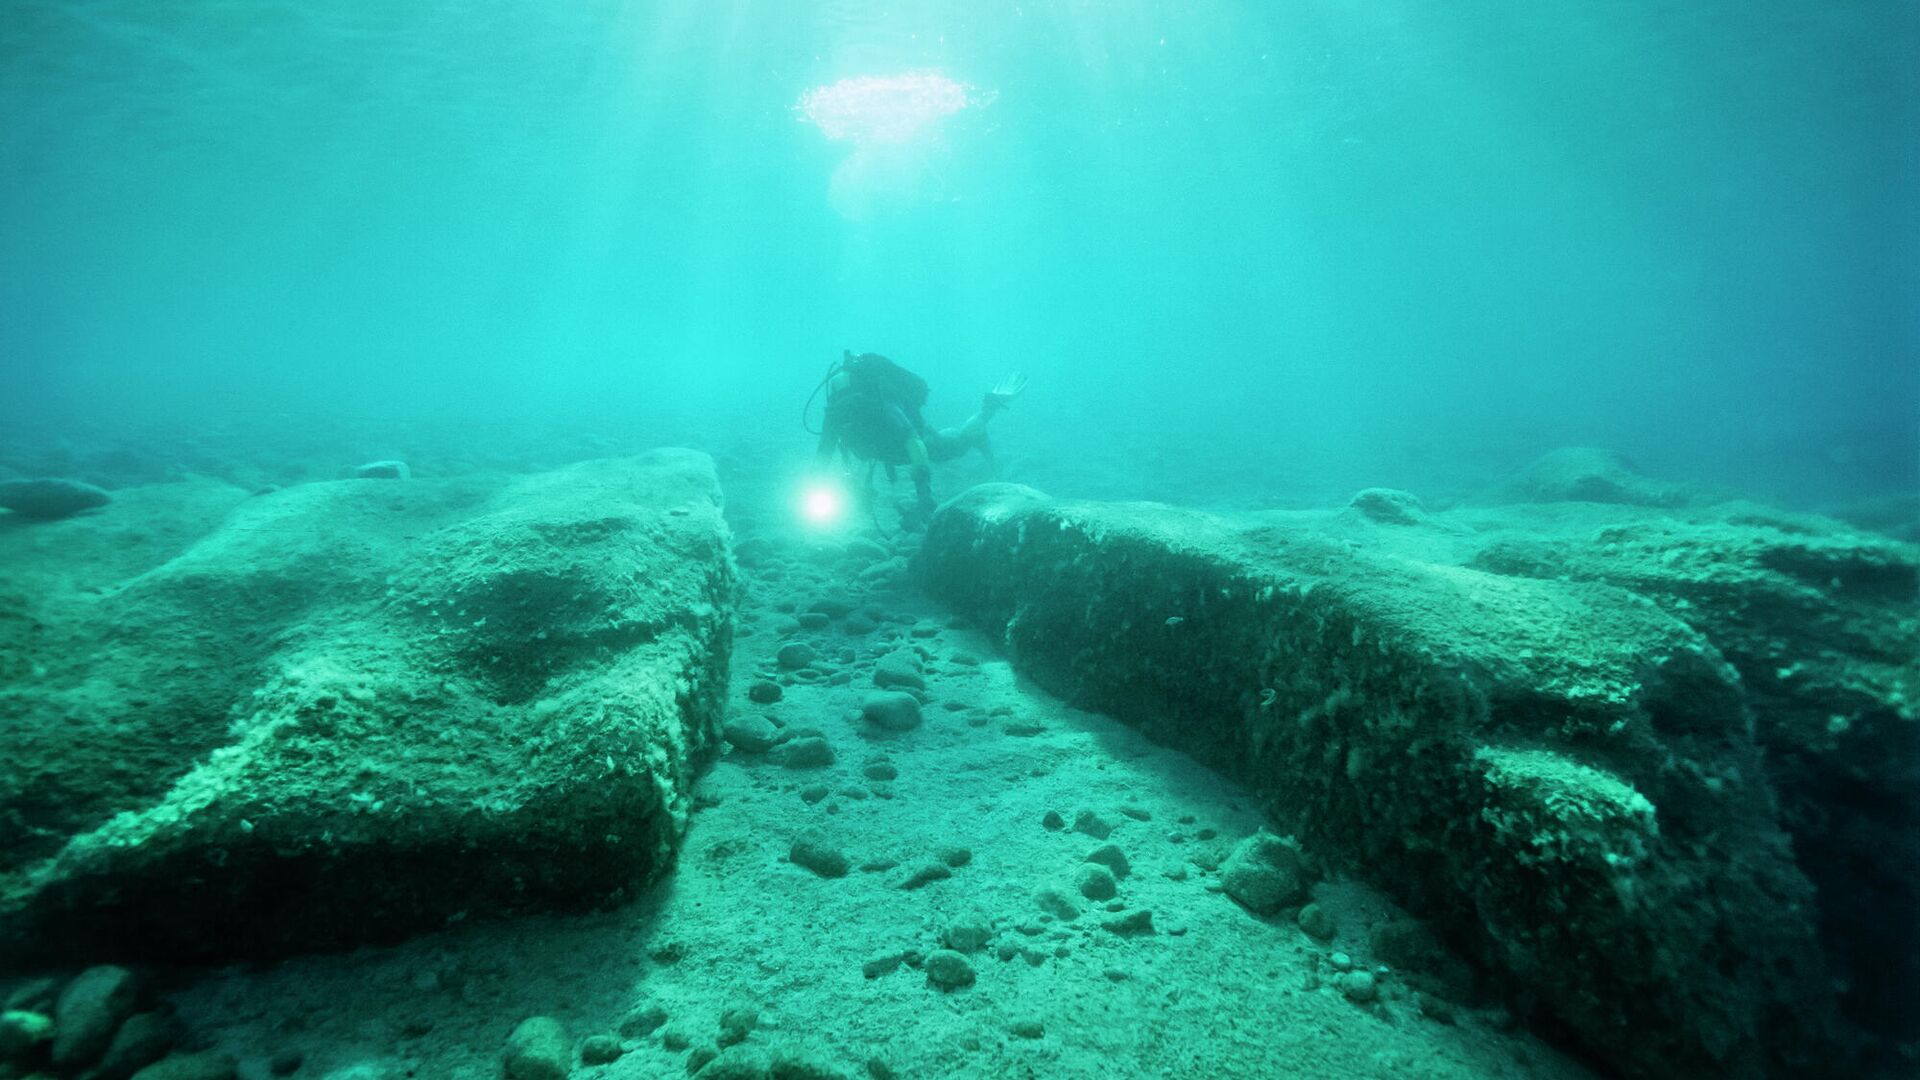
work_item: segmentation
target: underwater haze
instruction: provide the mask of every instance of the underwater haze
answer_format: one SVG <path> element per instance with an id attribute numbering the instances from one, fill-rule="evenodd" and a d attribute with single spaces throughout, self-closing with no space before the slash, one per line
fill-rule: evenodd
<path id="1" fill-rule="evenodd" d="M 1920 1 L 1843 0 L 0 0 L 0 1080 L 762 1080 L 1290 1078 L 1361 1080 L 1903 1080 L 1920 1074 L 1920 185 Z"/>
<path id="2" fill-rule="evenodd" d="M 1403 487 L 1497 474 L 1557 445 L 1601 443 L 1659 470 L 1807 503 L 1883 493 L 1916 483 L 1920 318 L 1915 276 L 1916 10 L 1910 3 L 806 3 L 208 3 L 18 0 L 0 20 L 0 327 L 6 413 L 55 427 L 95 415 L 195 419 L 290 411 L 403 417 L 686 407 L 727 425 L 783 422 L 841 348 L 882 352 L 928 375 L 952 412 L 1008 367 L 1034 376 L 1032 432 L 1055 456 L 1129 432 L 1303 482 L 1301 462 Z M 888 135 L 831 137 L 798 106 L 809 89 L 914 72 L 963 86 L 965 105 Z"/>

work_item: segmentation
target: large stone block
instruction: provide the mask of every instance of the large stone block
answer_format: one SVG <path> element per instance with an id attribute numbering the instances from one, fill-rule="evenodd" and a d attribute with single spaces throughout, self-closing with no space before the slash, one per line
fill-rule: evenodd
<path id="1" fill-rule="evenodd" d="M 1539 527 L 1568 508 L 1393 517 L 1358 512 L 1216 516 L 1155 505 L 1059 502 L 1013 485 L 988 485 L 960 495 L 934 518 L 920 560 L 927 587 L 1001 637 L 1016 665 L 1061 696 L 1131 722 L 1265 792 L 1279 821 L 1322 857 L 1392 889 L 1591 1053 L 1632 1075 L 1747 1076 L 1843 1072 L 1849 1057 L 1814 916 L 1814 892 L 1793 856 L 1740 677 L 1702 627 L 1619 583 L 1497 571 L 1478 557 L 1501 529 Z M 1581 513 L 1663 511 L 1588 506 Z"/>
<path id="2" fill-rule="evenodd" d="M 648 883 L 669 864 L 687 817 L 691 774 L 717 739 L 729 654 L 734 582 L 712 463 L 691 451 L 657 451 L 633 460 L 590 462 L 501 484 L 347 481 L 299 486 L 244 502 L 198 542 L 96 595 L 46 607 L 50 628 L 27 677 L 0 694 L 0 814 L 0 946 L 17 955 L 101 954 L 202 959 L 385 940 L 463 916 L 608 903 Z"/>

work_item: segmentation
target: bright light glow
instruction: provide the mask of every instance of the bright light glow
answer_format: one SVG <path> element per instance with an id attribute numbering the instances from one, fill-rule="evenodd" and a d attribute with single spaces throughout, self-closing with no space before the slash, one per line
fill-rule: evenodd
<path id="1" fill-rule="evenodd" d="M 974 105 L 986 105 L 987 99 L 971 93 L 972 89 L 935 71 L 917 71 L 892 75 L 852 77 L 806 91 L 796 107 L 831 140 L 849 140 L 859 144 L 905 142 L 934 122 Z"/>
<path id="2" fill-rule="evenodd" d="M 801 514 L 808 523 L 817 526 L 826 526 L 838 522 L 844 514 L 846 502 L 845 493 L 838 487 L 830 483 L 817 482 L 810 485 L 804 490 L 801 501 Z"/>

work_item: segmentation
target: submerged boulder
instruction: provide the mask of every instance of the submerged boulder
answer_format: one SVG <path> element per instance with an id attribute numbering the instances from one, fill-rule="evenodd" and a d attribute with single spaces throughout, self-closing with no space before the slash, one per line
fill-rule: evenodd
<path id="1" fill-rule="evenodd" d="M 1766 596 L 1727 580 L 1719 608 L 1730 627 L 1696 613 L 1708 590 L 1694 590 L 1690 606 L 1649 596 L 1642 583 L 1566 553 L 1608 542 L 1595 528 L 1596 515 L 1670 516 L 1667 511 L 1584 502 L 1431 515 L 1443 528 L 1388 528 L 1351 511 L 1217 516 L 1155 505 L 1056 501 L 1016 485 L 982 485 L 949 502 L 932 522 L 918 564 L 926 587 L 1000 638 L 1022 672 L 1077 704 L 1111 713 L 1266 793 L 1280 823 L 1324 861 L 1382 884 L 1597 1057 L 1630 1076 L 1844 1075 L 1853 1038 L 1839 1015 L 1814 895 L 1764 752 L 1771 705 L 1748 689 L 1728 657 L 1743 654 L 1739 631 L 1768 635 L 1750 620 L 1797 619 L 1811 609 L 1744 604 Z M 1914 552 L 1842 541 L 1822 565 L 1871 592 L 1906 582 Z M 1912 731 L 1901 683 L 1856 678 L 1847 689 L 1889 716 L 1888 731 Z M 1886 662 L 1882 653 L 1830 634 L 1849 617 L 1813 603 L 1834 617 L 1824 625 L 1834 668 Z M 1878 634 L 1892 648 L 1903 632 L 1882 620 Z M 1888 797 L 1911 812 L 1912 788 Z"/>
<path id="2" fill-rule="evenodd" d="M 1484 501 L 1497 503 L 1554 502 L 1586 502 L 1663 507 L 1683 506 L 1691 497 L 1684 488 L 1645 476 L 1625 456 L 1613 451 L 1589 447 L 1569 447 L 1548 452 L 1486 496 Z"/>
<path id="3" fill-rule="evenodd" d="M 12 517 L 30 521 L 48 521 L 64 519 L 107 504 L 112 498 L 105 490 L 82 482 L 64 479 L 22 479 L 0 481 L 0 508 L 11 512 Z"/>
<path id="4" fill-rule="evenodd" d="M 600 905 L 644 885 L 667 866 L 687 820 L 691 772 L 716 743 L 726 681 L 733 586 L 712 463 L 692 451 L 658 451 L 632 460 L 589 462 L 516 480 L 498 490 L 428 480 L 369 492 L 351 481 L 297 486 L 241 503 L 214 532 L 54 623 L 34 661 L 35 676 L 0 689 L 0 932 L 3 953 L 212 959 L 386 940 L 470 914 Z"/>

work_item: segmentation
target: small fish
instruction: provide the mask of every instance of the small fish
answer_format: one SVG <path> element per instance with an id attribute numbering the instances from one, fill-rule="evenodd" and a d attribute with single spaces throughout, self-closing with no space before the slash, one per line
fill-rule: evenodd
<path id="1" fill-rule="evenodd" d="M 1165 625 L 1169 627 L 1176 627 L 1180 625 L 1185 621 L 1184 617 L 1178 616 L 1171 616 L 1166 619 Z"/>

